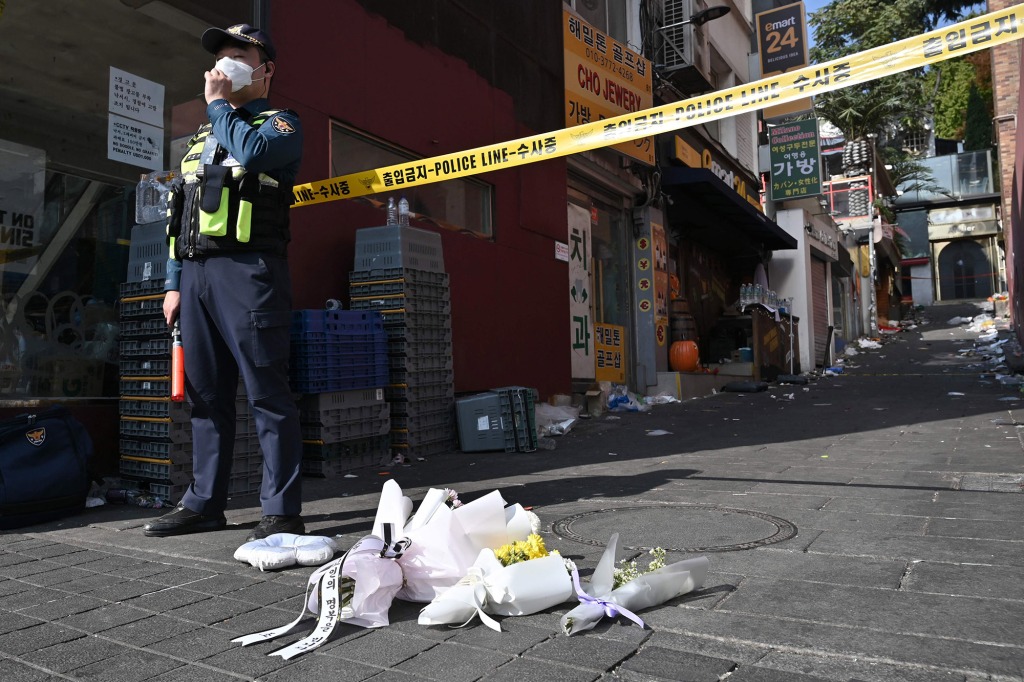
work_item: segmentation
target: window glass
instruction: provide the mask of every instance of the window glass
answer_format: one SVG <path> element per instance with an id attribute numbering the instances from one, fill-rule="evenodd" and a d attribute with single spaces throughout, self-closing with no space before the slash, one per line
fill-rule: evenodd
<path id="1" fill-rule="evenodd" d="M 572 0 L 569 4 L 585 21 L 623 44 L 628 43 L 628 31 L 627 4 L 626 0 Z"/>
<path id="2" fill-rule="evenodd" d="M 135 214 L 136 187 L 142 174 L 172 168 L 180 154 L 175 152 L 205 118 L 202 73 L 212 65 L 213 57 L 202 50 L 198 40 L 205 28 L 253 21 L 253 0 L 227 0 L 213 4 L 187 0 L 48 0 L 44 2 L 1 2 L 0 38 L 4 77 L 0 83 L 0 160 L 0 398 L 115 398 L 119 391 L 120 291 L 127 277 Z"/>
<path id="3" fill-rule="evenodd" d="M 492 187 L 478 180 L 468 179 L 456 179 L 406 188 L 398 187 L 386 192 L 361 197 L 355 201 L 365 201 L 384 206 L 389 198 L 394 198 L 396 202 L 402 197 L 408 199 L 414 219 L 455 231 L 465 231 L 485 237 L 493 237 L 492 213 Z M 332 177 L 402 163 L 420 158 L 396 147 L 358 132 L 336 122 L 332 129 L 331 151 Z"/>

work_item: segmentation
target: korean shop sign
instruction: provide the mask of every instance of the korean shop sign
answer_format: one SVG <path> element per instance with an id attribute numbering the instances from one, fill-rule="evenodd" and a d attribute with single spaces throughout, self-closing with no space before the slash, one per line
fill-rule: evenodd
<path id="1" fill-rule="evenodd" d="M 820 151 L 816 118 L 782 125 L 769 126 L 769 140 L 771 172 L 770 193 L 773 201 L 777 201 L 817 195 L 821 193 Z"/>
<path id="2" fill-rule="evenodd" d="M 567 128 L 612 118 L 629 113 L 636 114 L 653 106 L 651 64 L 642 56 L 592 26 L 568 10 L 563 10 L 565 101 L 565 123 Z M 652 136 L 645 136 L 624 143 L 613 145 L 613 149 L 644 163 L 654 166 L 655 160 L 654 140 Z"/>

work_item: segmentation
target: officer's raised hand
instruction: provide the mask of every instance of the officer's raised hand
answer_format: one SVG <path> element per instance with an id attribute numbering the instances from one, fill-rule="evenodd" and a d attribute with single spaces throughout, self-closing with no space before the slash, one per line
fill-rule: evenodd
<path id="1" fill-rule="evenodd" d="M 220 69 L 215 68 L 205 72 L 205 89 L 204 93 L 206 101 L 208 104 L 218 99 L 229 99 L 232 91 L 232 81 Z"/>

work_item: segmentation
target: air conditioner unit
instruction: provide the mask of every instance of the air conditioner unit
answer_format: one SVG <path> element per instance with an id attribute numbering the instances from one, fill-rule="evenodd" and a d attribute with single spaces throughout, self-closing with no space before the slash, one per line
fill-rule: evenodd
<path id="1" fill-rule="evenodd" d="M 708 42 L 703 29 L 687 22 L 695 12 L 707 8 L 704 0 L 661 0 L 656 32 L 655 67 L 662 78 L 666 78 L 687 95 L 713 90 L 708 68 L 710 56 Z"/>

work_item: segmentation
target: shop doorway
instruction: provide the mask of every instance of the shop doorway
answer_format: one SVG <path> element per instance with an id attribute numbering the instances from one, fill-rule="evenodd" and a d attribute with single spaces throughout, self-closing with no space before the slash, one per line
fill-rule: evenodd
<path id="1" fill-rule="evenodd" d="M 981 244 L 972 240 L 949 242 L 940 252 L 938 260 L 940 300 L 985 299 L 993 294 L 992 281 L 993 268 L 989 258 Z"/>

